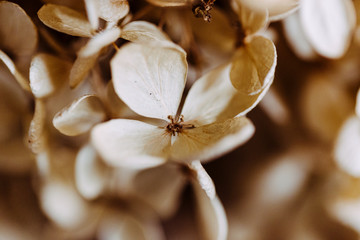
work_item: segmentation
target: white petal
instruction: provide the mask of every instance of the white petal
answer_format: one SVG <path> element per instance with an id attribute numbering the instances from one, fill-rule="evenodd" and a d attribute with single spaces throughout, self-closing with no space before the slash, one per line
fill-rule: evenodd
<path id="1" fill-rule="evenodd" d="M 226 65 L 217 68 L 197 80 L 191 88 L 186 98 L 182 113 L 184 115 L 185 121 L 193 121 L 199 124 L 207 124 L 216 121 L 224 120 L 239 115 L 243 116 L 256 106 L 266 93 L 271 84 L 266 87 L 259 93 L 255 95 L 248 95 L 237 91 L 230 82 L 230 73 L 231 65 Z"/>
<path id="2" fill-rule="evenodd" d="M 206 194 L 208 198 L 213 199 L 216 197 L 216 193 L 215 186 L 212 180 L 206 171 L 201 164 L 200 161 L 194 161 L 189 164 L 189 167 L 193 170 L 195 177 L 196 180 L 194 180 L 201 188 Z"/>
<path id="3" fill-rule="evenodd" d="M 45 150 L 46 144 L 47 139 L 46 138 L 45 123 L 46 125 L 46 108 L 44 100 L 36 99 L 35 104 L 35 110 L 34 115 L 29 128 L 29 133 L 28 140 L 30 149 L 35 153 L 39 153 Z"/>
<path id="4" fill-rule="evenodd" d="M 316 54 L 314 50 L 306 36 L 302 27 L 303 27 L 300 22 L 299 14 L 298 12 L 291 15 L 285 19 L 283 21 L 284 32 L 290 46 L 297 56 L 305 60 L 310 60 L 315 58 Z"/>
<path id="5" fill-rule="evenodd" d="M 95 125 L 105 120 L 106 114 L 102 103 L 99 98 L 93 95 L 87 95 L 82 97 L 74 102 L 68 107 L 57 113 L 53 120 L 53 123 L 56 129 L 57 129 L 62 133 L 66 135 L 73 136 L 78 135 L 84 133 L 88 131 Z"/>
<path id="6" fill-rule="evenodd" d="M 171 158 L 176 161 L 187 162 L 197 159 L 203 162 L 220 156 L 230 151 L 244 143 L 254 134 L 254 127 L 250 120 L 244 117 L 238 117 L 236 118 L 232 118 L 225 121 L 217 122 L 189 129 L 184 130 L 180 133 L 178 135 L 171 149 Z"/>
<path id="7" fill-rule="evenodd" d="M 99 26 L 98 10 L 97 1 L 97 0 L 84 0 L 86 9 L 87 16 L 90 24 L 91 24 L 93 30 L 97 30 Z"/>
<path id="8" fill-rule="evenodd" d="M 46 97 L 55 92 L 63 83 L 68 81 L 71 65 L 71 63 L 54 56 L 47 54 L 37 54 L 32 60 L 30 68 L 30 85 L 32 92 L 37 98 L 41 98 Z"/>
<path id="9" fill-rule="evenodd" d="M 341 128 L 340 133 L 336 141 L 335 148 L 335 159 L 340 168 L 347 172 L 349 174 L 355 177 L 360 177 L 360 120 L 357 116 L 353 116 L 347 120 Z"/>
<path id="10" fill-rule="evenodd" d="M 192 181 L 195 193 L 198 216 L 199 222 L 200 220 L 201 231 L 203 239 L 212 240 L 226 240 L 228 232 L 228 225 L 225 211 L 218 197 L 210 198 L 208 196 L 197 181 Z"/>
<path id="11" fill-rule="evenodd" d="M 355 24 L 355 11 L 351 0 L 302 0 L 301 3 L 299 12 L 304 31 L 308 39 L 319 54 L 329 58 L 339 58 L 345 53 L 350 43 Z"/>
<path id="12" fill-rule="evenodd" d="M 76 186 L 79 191 L 81 195 L 87 199 L 93 199 L 99 196 L 105 187 L 106 179 L 108 176 L 107 168 L 101 163 L 94 149 L 90 146 L 86 144 L 79 152 L 76 158 L 75 173 Z"/>
<path id="13" fill-rule="evenodd" d="M 103 48 L 109 45 L 114 42 L 120 37 L 120 34 L 121 30 L 117 27 L 113 27 L 115 28 L 106 29 L 103 31 L 97 34 L 87 42 L 87 44 L 82 48 L 78 54 L 81 57 L 90 57 L 90 56 L 98 53 Z"/>
<path id="14" fill-rule="evenodd" d="M 30 91 L 30 88 L 28 80 L 20 73 L 13 62 L 4 52 L 0 50 L 0 60 L 3 61 L 3 62 L 12 74 L 22 88 L 28 91 Z"/>
<path id="15" fill-rule="evenodd" d="M 187 69 L 187 63 L 184 54 L 174 49 L 153 47 L 149 46 L 134 44 L 129 44 L 122 47 L 111 61 L 112 78 L 114 85 L 114 89 L 119 96 L 132 110 L 141 115 L 154 118 L 166 119 L 170 115 L 175 116 L 179 106 L 186 79 Z"/>
<path id="16" fill-rule="evenodd" d="M 177 209 L 179 205 L 180 201 L 180 195 L 185 185 L 186 179 L 183 173 L 179 167 L 173 164 L 165 164 L 158 167 L 144 170 L 140 172 L 135 176 L 133 184 L 133 190 L 135 195 L 144 201 L 152 206 L 161 217 L 166 218 L 173 215 Z"/>
<path id="17" fill-rule="evenodd" d="M 245 43 L 245 47 L 240 47 L 236 52 L 232 61 L 232 65 L 230 73 L 230 78 L 233 85 L 240 92 L 251 95 L 257 94 L 267 87 L 273 80 L 275 72 L 275 67 L 277 63 L 277 56 L 275 47 L 271 40 L 268 39 L 261 36 L 256 36 L 249 41 L 251 42 Z"/>
<path id="18" fill-rule="evenodd" d="M 98 125 L 93 128 L 91 136 L 91 140 L 93 145 L 103 159 L 109 164 L 115 166 L 121 166 L 135 168 L 146 168 L 162 164 L 167 159 L 170 143 L 170 136 L 164 129 L 138 121 L 121 119 L 116 119 Z"/>
<path id="19" fill-rule="evenodd" d="M 91 26 L 86 17 L 80 13 L 67 7 L 59 5 L 49 4 L 45 4 L 38 12 L 38 16 L 41 21 L 47 26 L 60 32 L 68 34 L 74 36 L 87 37 L 91 37 Z"/>
<path id="20" fill-rule="evenodd" d="M 8 54 L 13 55 L 20 57 L 20 56 L 29 55 L 33 53 L 36 47 L 38 39 L 37 30 L 34 24 L 31 19 L 21 7 L 14 3 L 7 1 L 0 1 L 0 48 L 8 53 Z"/>

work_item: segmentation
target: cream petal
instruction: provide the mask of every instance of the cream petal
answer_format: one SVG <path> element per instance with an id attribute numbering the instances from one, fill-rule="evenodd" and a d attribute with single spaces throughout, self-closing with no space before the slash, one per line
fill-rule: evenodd
<path id="1" fill-rule="evenodd" d="M 136 174 L 133 181 L 133 190 L 135 195 L 150 205 L 161 217 L 165 218 L 169 217 L 173 215 L 177 209 L 180 203 L 180 195 L 186 183 L 186 179 L 179 166 L 172 164 L 165 164 L 158 167 L 144 170 Z"/>
<path id="2" fill-rule="evenodd" d="M 351 227 L 359 233 L 360 231 L 360 216 L 358 213 L 360 210 L 360 200 L 359 198 L 355 198 L 353 199 L 342 199 L 335 201 L 332 205 L 329 210 L 331 214 L 332 215 L 340 221 L 347 226 Z"/>
<path id="3" fill-rule="evenodd" d="M 93 30 L 97 30 L 99 27 L 99 20 L 98 11 L 97 0 L 84 0 L 86 11 L 89 23 L 91 24 Z"/>
<path id="4" fill-rule="evenodd" d="M 200 161 L 196 160 L 198 161 L 194 161 L 189 164 L 189 168 L 193 171 L 195 181 L 201 188 L 206 194 L 208 198 L 213 199 L 216 197 L 216 193 L 215 186 L 212 180 L 206 171 L 203 167 Z"/>
<path id="5" fill-rule="evenodd" d="M 107 178 L 109 169 L 104 166 L 98 157 L 95 150 L 89 145 L 85 145 L 79 152 L 76 157 L 75 174 L 76 186 L 81 195 L 87 199 L 93 199 L 99 196 L 105 188 Z"/>
<path id="6" fill-rule="evenodd" d="M 78 54 L 79 56 L 84 58 L 89 57 L 92 55 L 97 54 L 101 51 L 101 49 L 109 45 L 117 40 L 120 36 L 121 30 L 117 27 L 113 27 L 115 28 L 106 29 L 103 31 L 97 34 L 87 42 L 87 44 L 82 48 Z"/>
<path id="7" fill-rule="evenodd" d="M 129 4 L 127 0 L 98 0 L 97 3 L 98 8 L 99 12 L 99 17 L 103 19 L 108 22 L 116 22 L 124 17 L 128 14 L 129 10 Z"/>
<path id="8" fill-rule="evenodd" d="M 342 127 L 336 141 L 334 151 L 335 159 L 338 165 L 341 169 L 345 171 L 349 174 L 355 177 L 360 177 L 360 120 L 357 116 L 353 116 L 347 120 Z"/>
<path id="9" fill-rule="evenodd" d="M 35 110 L 34 115 L 29 128 L 29 132 L 28 141 L 30 149 L 35 153 L 39 153 L 43 151 L 46 147 L 46 134 L 45 130 L 46 118 L 46 108 L 45 103 L 44 101 L 40 99 L 36 99 L 35 102 Z"/>
<path id="10" fill-rule="evenodd" d="M 244 117 L 238 117 L 236 118 L 232 118 L 225 121 L 217 122 L 197 127 L 190 129 L 186 129 L 179 133 L 171 148 L 171 159 L 182 162 L 189 162 L 198 159 L 203 162 L 220 156 L 230 151 L 244 143 L 254 134 L 254 127 L 250 120 Z"/>
<path id="11" fill-rule="evenodd" d="M 86 17 L 79 12 L 76 11 L 64 6 L 52 4 L 45 4 L 38 12 L 38 16 L 41 21 L 47 26 L 60 32 L 68 34 L 74 36 L 87 37 L 91 37 L 91 26 Z"/>
<path id="12" fill-rule="evenodd" d="M 231 83 L 230 78 L 230 73 L 231 65 L 221 66 L 208 73 L 196 81 L 191 88 L 186 98 L 182 113 L 184 115 L 185 121 L 192 121 L 196 124 L 207 124 L 216 121 L 224 120 L 239 115 L 243 116 L 256 106 L 266 93 L 271 85 L 270 83 L 259 93 L 255 95 L 250 95 L 242 93 L 236 90 Z"/>
<path id="13" fill-rule="evenodd" d="M 187 64 L 185 56 L 182 52 L 168 48 L 161 48 L 150 46 L 134 44 L 129 44 L 122 47 L 111 61 L 112 78 L 114 85 L 114 89 L 119 96 L 132 110 L 141 115 L 153 118 L 166 119 L 170 115 L 175 116 L 179 106 L 185 84 L 187 72 Z"/>
<path id="14" fill-rule="evenodd" d="M 299 18 L 299 12 L 295 13 L 283 20 L 283 25 L 285 36 L 287 39 L 290 46 L 296 55 L 301 58 L 305 60 L 309 60 L 313 59 L 317 56 L 314 49 L 313 48 L 306 37 Z"/>
<path id="15" fill-rule="evenodd" d="M 230 78 L 232 83 L 236 89 L 243 93 L 251 95 L 259 93 L 261 91 L 273 80 L 275 72 L 275 68 L 277 61 L 277 56 L 275 47 L 271 40 L 268 39 L 261 36 L 256 36 L 248 43 L 244 47 L 240 47 L 236 52 L 232 62 L 232 66 L 230 74 Z"/>
<path id="16" fill-rule="evenodd" d="M 49 54 L 37 54 L 32 60 L 30 68 L 30 86 L 33 93 L 35 97 L 40 98 L 46 97 L 54 93 L 63 83 L 68 81 L 71 65 L 71 63 Z"/>
<path id="17" fill-rule="evenodd" d="M 105 162 L 113 166 L 120 166 L 141 169 L 156 166 L 164 163 L 168 156 L 170 144 L 170 135 L 162 128 L 144 123 L 139 121 L 122 119 L 116 119 L 98 125 L 94 127 L 91 133 L 91 140 L 93 145 Z"/>
<path id="18" fill-rule="evenodd" d="M 14 3 L 6 1 L 0 1 L 0 48 L 9 54 L 14 55 L 19 57 L 29 55 L 33 53 L 37 45 L 38 37 L 36 28 L 30 17 L 26 13 L 21 7 Z"/>
<path id="19" fill-rule="evenodd" d="M 53 126 L 57 129 L 62 133 L 69 136 L 73 136 L 77 135 L 82 134 L 88 131 L 95 125 L 105 120 L 106 118 L 106 114 L 102 103 L 99 98 L 94 95 L 86 95 L 73 102 L 70 106 L 62 110 L 56 114 L 53 120 Z"/>
<path id="20" fill-rule="evenodd" d="M 179 46 L 173 43 L 171 40 L 160 28 L 153 24 L 145 21 L 134 21 L 125 25 L 122 30 L 121 36 L 122 38 L 135 43 L 142 44 L 159 46 L 166 47 L 175 48 L 181 51 L 186 54 L 184 50 Z"/>
<path id="21" fill-rule="evenodd" d="M 203 239 L 212 240 L 223 240 L 227 239 L 228 231 L 228 224 L 226 214 L 221 202 L 217 195 L 213 198 L 209 198 L 209 197 L 197 181 L 192 181 L 193 186 L 196 198 L 196 202 L 198 218 L 200 225 Z"/>
<path id="22" fill-rule="evenodd" d="M 84 57 L 78 56 L 74 63 L 70 72 L 70 88 L 74 88 L 80 84 L 86 77 L 90 71 L 94 66 L 100 54 L 100 52 L 98 52 L 88 57 Z"/>
<path id="23" fill-rule="evenodd" d="M 194 1 L 190 0 L 146 0 L 149 2 L 157 6 L 164 7 L 175 7 L 184 6 L 188 6 Z"/>
<path id="24" fill-rule="evenodd" d="M 40 194 L 40 198 L 41 206 L 46 215 L 53 221 L 58 225 L 66 229 L 73 229 L 79 227 L 87 219 L 87 215 L 88 207 L 86 203 L 76 191 L 76 190 L 69 185 L 61 181 L 57 180 L 48 180 L 42 188 Z"/>
<path id="25" fill-rule="evenodd" d="M 339 58 L 345 53 L 351 41 L 356 19 L 354 7 L 351 0 L 302 0 L 299 12 L 304 31 L 308 39 L 319 54 L 329 58 Z"/>
<path id="26" fill-rule="evenodd" d="M 0 59 L 6 66 L 17 81 L 22 88 L 27 91 L 30 91 L 30 88 L 28 80 L 20 73 L 13 62 L 4 52 L 0 50 Z M 1 1 L 0 3 L 1 5 Z"/>

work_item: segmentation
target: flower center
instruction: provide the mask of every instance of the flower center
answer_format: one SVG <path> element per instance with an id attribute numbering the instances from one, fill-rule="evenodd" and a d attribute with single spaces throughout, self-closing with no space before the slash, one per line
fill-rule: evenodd
<path id="1" fill-rule="evenodd" d="M 170 133 L 170 134 L 174 136 L 179 133 L 180 133 L 185 129 L 190 129 L 196 127 L 192 124 L 183 124 L 184 120 L 183 119 L 183 115 L 178 116 L 180 117 L 176 117 L 174 118 L 173 116 L 169 115 L 168 118 L 170 121 L 170 122 L 166 127 L 166 131 Z"/>

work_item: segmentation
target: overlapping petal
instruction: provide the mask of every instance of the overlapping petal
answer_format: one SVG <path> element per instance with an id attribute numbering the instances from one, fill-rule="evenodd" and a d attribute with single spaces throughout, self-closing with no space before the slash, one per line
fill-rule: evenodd
<path id="1" fill-rule="evenodd" d="M 91 134 L 91 140 L 93 145 L 100 155 L 109 165 L 116 166 L 121 166 L 135 168 L 146 168 L 164 163 L 169 154 L 170 140 L 170 135 L 165 132 L 164 128 L 162 128 L 138 121 L 121 119 L 115 119 L 105 123 L 99 124 L 94 127 Z"/>
<path id="2" fill-rule="evenodd" d="M 137 44 L 128 44 L 120 49 L 111 61 L 112 78 L 114 85 L 114 89 L 119 96 L 132 110 L 141 115 L 153 118 L 166 119 L 170 115 L 175 116 L 179 106 L 185 84 L 187 72 L 187 63 L 183 53 L 173 48 L 161 48 L 145 46 Z"/>

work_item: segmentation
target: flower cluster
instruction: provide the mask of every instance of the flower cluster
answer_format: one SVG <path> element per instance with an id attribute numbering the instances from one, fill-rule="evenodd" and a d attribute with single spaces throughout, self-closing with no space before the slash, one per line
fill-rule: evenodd
<path id="1" fill-rule="evenodd" d="M 214 240 L 237 239 L 328 239 L 335 236 L 341 239 L 357 239 L 360 235 L 360 220 L 357 214 L 360 204 L 359 178 L 360 174 L 360 58 L 360 0 L 143 0 L 62 0 L 4 1 L 0 3 L 0 177 L 0 239 L 199 239 Z"/>

